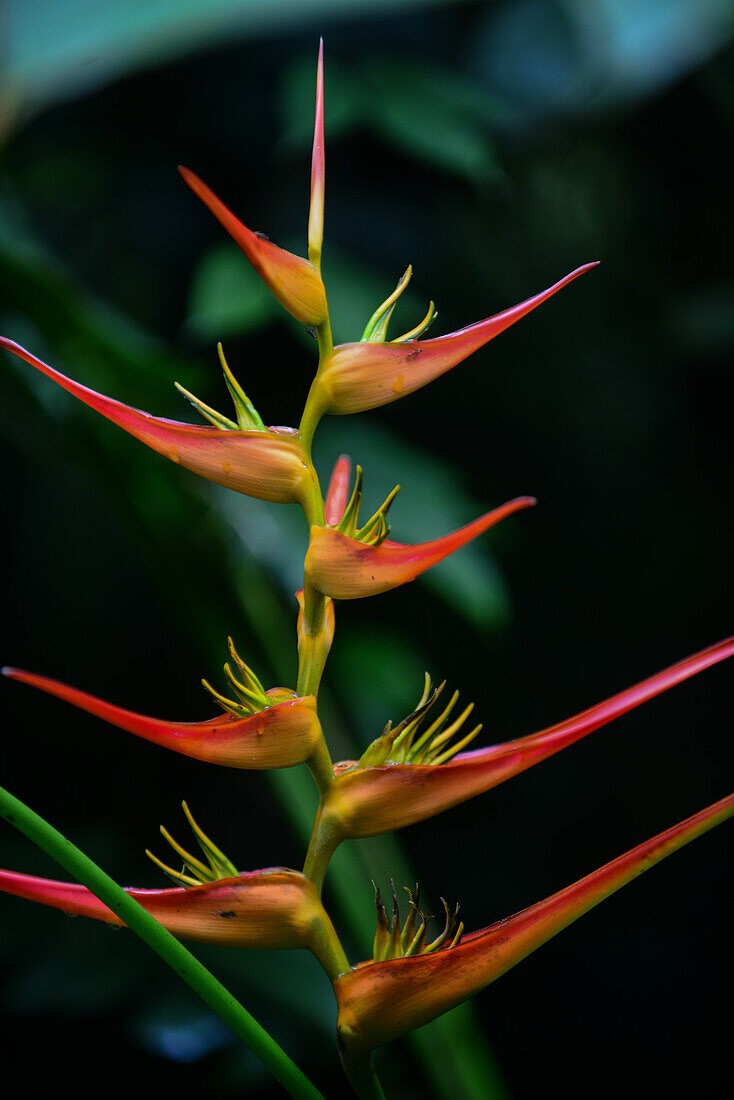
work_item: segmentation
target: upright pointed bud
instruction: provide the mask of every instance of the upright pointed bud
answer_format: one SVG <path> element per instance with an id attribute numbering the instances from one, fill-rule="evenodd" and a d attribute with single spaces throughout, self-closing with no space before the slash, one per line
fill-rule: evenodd
<path id="1" fill-rule="evenodd" d="M 347 455 L 341 455 L 335 464 L 332 473 L 325 502 L 325 526 L 337 526 L 343 516 L 349 496 L 349 488 L 351 477 L 351 458 Z"/>
<path id="2" fill-rule="evenodd" d="M 729 796 L 642 844 L 565 889 L 519 913 L 450 944 L 448 934 L 435 952 L 366 963 L 341 976 L 334 985 L 338 1004 L 338 1030 L 345 1070 L 353 1081 L 366 1071 L 365 1063 L 371 1050 L 427 1023 L 477 993 L 591 909 L 664 858 L 734 815 L 734 795 Z"/>
<path id="3" fill-rule="evenodd" d="M 164 457 L 210 481 L 258 499 L 282 503 L 305 502 L 311 489 L 312 478 L 297 431 L 288 427 L 238 429 L 238 425 L 205 406 L 190 394 L 185 394 L 216 427 L 201 427 L 156 417 L 100 394 L 65 376 L 11 340 L 0 336 L 0 346 L 44 374 L 81 401 Z"/>
<path id="4" fill-rule="evenodd" d="M 304 325 L 315 327 L 322 323 L 327 313 L 325 290 L 319 272 L 312 262 L 278 247 L 264 236 L 252 231 L 239 220 L 197 175 L 185 167 L 179 167 L 180 174 L 192 190 L 204 203 L 240 247 L 263 281 L 288 312 Z"/>
<path id="5" fill-rule="evenodd" d="M 363 528 L 354 532 L 354 538 L 338 530 L 317 526 L 311 528 L 310 541 L 305 563 L 306 577 L 317 590 L 336 599 L 354 599 L 382 593 L 412 580 L 508 516 L 535 503 L 532 497 L 519 497 L 488 513 L 461 529 L 426 543 L 407 545 L 385 540 L 387 529 L 383 515 L 394 496 L 394 491 L 384 506 Z"/>
<path id="6" fill-rule="evenodd" d="M 333 927 L 313 885 L 300 873 L 283 868 L 269 868 L 191 886 L 162 889 L 125 889 L 137 901 L 170 932 L 180 939 L 245 948 L 272 949 L 307 949 L 312 951 L 332 979 L 348 967 Z M 56 908 L 68 914 L 91 917 L 119 927 L 124 923 L 84 886 L 0 870 L 0 891 Z"/>
<path id="7" fill-rule="evenodd" d="M 320 269 L 324 222 L 325 176 L 323 69 L 323 39 L 320 39 L 318 60 L 314 132 L 312 161 L 310 206 L 308 230 L 308 244 L 309 260 L 316 268 Z"/>
<path id="8" fill-rule="evenodd" d="M 463 723 L 468 716 L 468 707 L 455 718 L 452 710 L 457 698 L 453 695 L 447 708 L 434 720 L 430 707 L 436 705 L 430 695 L 430 677 L 417 710 L 394 730 L 387 730 L 366 749 L 361 760 L 336 763 L 334 780 L 321 803 L 309 852 L 319 855 L 307 869 L 313 879 L 323 878 L 329 859 L 341 840 L 379 835 L 428 819 L 492 788 L 552 756 L 647 701 L 704 670 L 734 655 L 734 636 L 705 649 L 590 708 L 546 729 L 511 741 L 456 754 L 482 727 L 474 727 L 465 736 Z M 420 723 L 431 723 L 424 730 Z"/>
<path id="9" fill-rule="evenodd" d="M 419 389 L 448 371 L 547 300 L 575 279 L 597 265 L 591 262 L 580 267 L 544 291 L 507 310 L 468 327 L 438 338 L 424 339 L 417 338 L 436 316 L 432 305 L 423 321 L 415 329 L 394 341 L 386 342 L 384 331 L 378 343 L 369 335 L 361 341 L 337 346 L 328 360 L 318 380 L 321 404 L 325 411 L 334 414 L 358 413 L 388 404 Z M 410 274 L 410 267 L 394 294 L 401 292 Z"/>
<path id="10" fill-rule="evenodd" d="M 313 696 L 299 697 L 282 689 L 270 689 L 257 707 L 247 707 L 242 700 L 230 700 L 212 689 L 209 690 L 226 713 L 214 718 L 198 722 L 181 722 L 153 718 L 119 707 L 50 678 L 11 668 L 3 668 L 2 674 L 54 696 L 115 726 L 160 746 L 201 761 L 242 769 L 261 770 L 295 766 L 309 760 L 322 735 Z"/>

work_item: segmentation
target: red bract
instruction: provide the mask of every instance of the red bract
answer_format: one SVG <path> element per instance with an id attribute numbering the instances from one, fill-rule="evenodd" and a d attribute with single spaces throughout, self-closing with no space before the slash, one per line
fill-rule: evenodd
<path id="1" fill-rule="evenodd" d="M 425 1024 L 481 990 L 596 905 L 673 852 L 734 815 L 734 794 L 725 798 L 640 845 L 572 885 L 537 904 L 465 938 L 458 945 L 428 954 L 363 964 L 337 980 L 335 986 L 339 1009 L 338 1028 L 346 1069 L 359 1071 L 360 1061 L 371 1049 Z"/>
<path id="2" fill-rule="evenodd" d="M 238 768 L 255 770 L 290 767 L 304 762 L 310 757 L 321 734 L 313 696 L 278 702 L 244 719 L 225 714 L 202 722 L 179 722 L 156 719 L 127 710 L 52 679 L 12 668 L 4 668 L 3 674 L 63 700 L 119 728 L 184 755 L 208 762 Z"/>
<path id="3" fill-rule="evenodd" d="M 564 721 L 538 732 L 506 743 L 461 753 L 448 762 L 439 765 L 387 764 L 375 767 L 359 767 L 351 761 L 336 766 L 336 777 L 323 799 L 314 831 L 316 849 L 335 848 L 342 839 L 373 836 L 407 826 L 433 816 L 492 788 L 546 759 L 650 699 L 734 654 L 734 636 L 705 649 L 590 708 Z"/>
<path id="4" fill-rule="evenodd" d="M 312 481 L 298 434 L 295 429 L 281 427 L 249 431 L 224 430 L 212 427 L 200 427 L 156 417 L 100 394 L 66 377 L 11 340 L 0 336 L 0 346 L 37 369 L 90 407 L 165 457 L 206 479 L 256 498 L 273 502 L 301 502 Z"/>
<path id="5" fill-rule="evenodd" d="M 511 514 L 536 503 L 532 497 L 519 497 L 488 513 L 455 532 L 425 543 L 406 545 L 386 540 L 376 546 L 368 545 L 330 529 L 318 526 L 312 526 L 305 566 L 306 577 L 317 590 L 336 599 L 354 599 L 382 593 L 412 580 Z"/>
<path id="6" fill-rule="evenodd" d="M 313 952 L 325 968 L 335 976 L 326 943 L 336 937 L 330 919 L 324 910 L 313 884 L 300 873 L 283 868 L 268 868 L 196 886 L 159 889 L 125 889 L 136 900 L 170 932 L 181 939 L 246 948 L 287 949 L 307 948 Z M 41 903 L 69 914 L 87 916 L 119 927 L 123 922 L 84 886 L 26 875 L 0 869 L 0 888 L 3 892 Z"/>
<path id="7" fill-rule="evenodd" d="M 390 403 L 419 389 L 448 371 L 544 302 L 579 276 L 594 267 L 597 263 L 589 263 L 575 270 L 546 290 L 509 309 L 468 327 L 438 338 L 385 342 L 367 341 L 343 344 L 336 347 L 324 366 L 318 382 L 323 410 L 333 414 L 358 413 Z"/>

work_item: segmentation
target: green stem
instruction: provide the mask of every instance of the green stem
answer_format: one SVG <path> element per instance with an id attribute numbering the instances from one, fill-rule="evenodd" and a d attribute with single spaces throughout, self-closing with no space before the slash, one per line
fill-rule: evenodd
<path id="1" fill-rule="evenodd" d="M 326 606 L 326 597 L 312 586 L 304 576 L 303 614 L 299 642 L 299 666 L 296 692 L 300 697 L 309 694 L 317 695 L 331 643 L 331 636 L 327 637 L 325 620 Z"/>
<path id="2" fill-rule="evenodd" d="M 344 837 L 334 817 L 324 812 L 324 799 L 323 795 L 317 814 L 309 844 L 303 869 L 303 874 L 313 882 L 320 894 L 331 858 Z"/>
<path id="3" fill-rule="evenodd" d="M 307 764 L 317 786 L 320 797 L 324 796 L 334 778 L 333 764 L 329 750 L 322 732 L 321 738 L 318 742 L 311 757 L 307 760 Z"/>
<path id="4" fill-rule="evenodd" d="M 317 474 L 312 462 L 310 452 L 310 441 L 305 445 L 306 459 L 309 469 L 310 483 L 303 493 L 300 502 L 309 528 L 315 525 L 324 525 L 324 503 Z"/>
<path id="5" fill-rule="evenodd" d="M 247 1045 L 263 1064 L 295 1100 L 324 1100 L 323 1096 L 263 1028 L 216 978 L 136 901 L 72 843 L 22 802 L 0 787 L 0 815 L 56 861 L 91 891 L 118 916 L 194 990 Z"/>
<path id="6" fill-rule="evenodd" d="M 311 449 L 314 434 L 320 420 L 328 408 L 328 400 L 321 382 L 321 376 L 325 366 L 333 352 L 333 340 L 328 312 L 326 318 L 316 330 L 318 343 L 319 359 L 317 371 L 309 391 L 299 427 L 299 435 L 309 454 Z"/>

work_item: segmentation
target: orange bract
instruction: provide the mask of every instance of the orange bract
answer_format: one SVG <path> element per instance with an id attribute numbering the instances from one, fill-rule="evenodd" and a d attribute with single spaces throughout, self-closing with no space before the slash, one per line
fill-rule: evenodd
<path id="1" fill-rule="evenodd" d="M 267 286 L 288 312 L 304 325 L 317 326 L 323 322 L 327 312 L 325 291 L 318 269 L 309 261 L 280 248 L 263 236 L 252 231 L 239 220 L 197 175 L 186 168 L 180 166 L 179 171 L 188 185 L 210 210 L 236 242 Z"/>
<path id="2" fill-rule="evenodd" d="M 117 727 L 163 747 L 202 761 L 236 768 L 257 770 L 290 767 L 303 763 L 310 757 L 321 732 L 312 696 L 275 703 L 248 717 L 239 718 L 226 714 L 200 722 L 179 722 L 153 718 L 121 708 L 96 697 L 49 678 L 15 669 L 2 669 L 4 675 L 51 694 Z"/>
<path id="3" fill-rule="evenodd" d="M 307 577 L 317 590 L 336 599 L 354 599 L 382 593 L 410 581 L 508 516 L 535 503 L 532 497 L 519 497 L 484 515 L 463 528 L 432 541 L 413 545 L 405 545 L 387 540 L 376 546 L 368 546 L 337 531 L 317 526 L 312 527 L 305 567 Z"/>
<path id="4" fill-rule="evenodd" d="M 596 263 L 589 263 L 577 269 L 546 290 L 509 309 L 468 327 L 438 338 L 400 342 L 355 342 L 337 346 L 325 364 L 318 384 L 323 393 L 323 403 L 326 411 L 335 414 L 349 414 L 373 409 L 393 402 L 421 388 L 448 371 L 533 310 L 582 274 L 595 267 Z"/>
<path id="5" fill-rule="evenodd" d="M 279 427 L 265 430 L 232 431 L 211 427 L 200 427 L 156 417 L 98 393 L 65 376 L 11 340 L 0 336 L 0 346 L 37 369 L 93 409 L 163 456 L 206 479 L 258 499 L 281 503 L 301 501 L 311 480 L 301 442 L 296 429 Z"/>
<path id="6" fill-rule="evenodd" d="M 480 991 L 585 913 L 658 862 L 734 814 L 734 795 L 729 796 L 643 843 L 565 889 L 515 915 L 467 936 L 457 945 L 426 955 L 418 955 L 363 965 L 340 977 L 334 985 L 339 1009 L 338 1028 L 347 1072 L 375 1047 L 423 1025 Z"/>

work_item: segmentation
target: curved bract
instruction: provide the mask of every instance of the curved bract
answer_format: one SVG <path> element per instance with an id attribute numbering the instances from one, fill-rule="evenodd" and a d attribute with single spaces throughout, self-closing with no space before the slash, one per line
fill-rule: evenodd
<path id="1" fill-rule="evenodd" d="M 84 403 L 163 456 L 206 479 L 258 499 L 281 503 L 301 501 L 311 478 L 297 430 L 286 427 L 270 428 L 266 430 L 234 431 L 191 425 L 153 416 L 98 393 L 65 376 L 11 340 L 0 336 L 0 346 L 40 371 Z"/>
<path id="2" fill-rule="evenodd" d="M 426 1023 L 480 991 L 596 905 L 673 852 L 734 815 L 734 794 L 725 798 L 640 845 L 563 890 L 517 914 L 463 938 L 458 945 L 431 953 L 365 964 L 340 977 L 334 985 L 339 1009 L 338 1029 L 348 1074 L 370 1050 Z"/>
<path id="3" fill-rule="evenodd" d="M 325 954 L 326 941 L 336 935 L 312 883 L 298 872 L 282 868 L 268 868 L 188 888 L 142 889 L 126 888 L 126 892 L 137 901 L 170 932 L 181 939 L 246 948 L 287 949 L 310 949 L 334 976 L 333 967 Z M 111 925 L 122 926 L 124 922 L 84 886 L 31 876 L 0 869 L 0 891 L 56 908 L 66 913 L 102 920 Z"/>
<path id="4" fill-rule="evenodd" d="M 265 237 L 252 231 L 239 220 L 197 175 L 186 168 L 179 167 L 180 174 L 194 192 L 205 204 L 239 246 L 270 291 L 297 320 L 306 325 L 317 326 L 322 323 L 327 314 L 326 296 L 320 274 L 311 262 L 278 247 Z"/>
<path id="5" fill-rule="evenodd" d="M 207 721 L 195 722 L 176 722 L 153 718 L 121 708 L 96 697 L 49 678 L 11 668 L 4 668 L 3 674 L 61 699 L 117 727 L 161 746 L 202 761 L 238 768 L 255 770 L 290 767 L 303 763 L 310 757 L 321 734 L 313 695 L 276 703 L 247 718 L 238 718 L 225 714 Z"/>
<path id="6" fill-rule="evenodd" d="M 352 761 L 336 765 L 336 777 L 322 803 L 316 829 L 329 838 L 334 848 L 342 839 L 374 836 L 410 825 L 433 816 L 492 788 L 548 758 L 636 707 L 709 667 L 734 655 L 734 638 L 728 638 L 685 659 L 598 704 L 544 730 L 501 744 L 464 752 L 440 765 L 387 764 L 376 767 L 357 767 Z"/>
<path id="7" fill-rule="evenodd" d="M 319 591 L 336 599 L 354 599 L 382 593 L 410 581 L 508 516 L 535 503 L 532 497 L 519 497 L 486 514 L 464 527 L 443 537 L 424 543 L 409 545 L 385 540 L 377 546 L 368 545 L 326 527 L 312 526 L 304 571 L 310 583 Z"/>
<path id="8" fill-rule="evenodd" d="M 325 411 L 334 414 L 348 414 L 362 412 L 391 403 L 421 388 L 454 367 L 584 273 L 595 267 L 597 263 L 589 263 L 578 268 L 547 289 L 509 309 L 465 328 L 438 338 L 387 342 L 355 342 L 337 346 L 323 368 L 318 383 Z"/>

